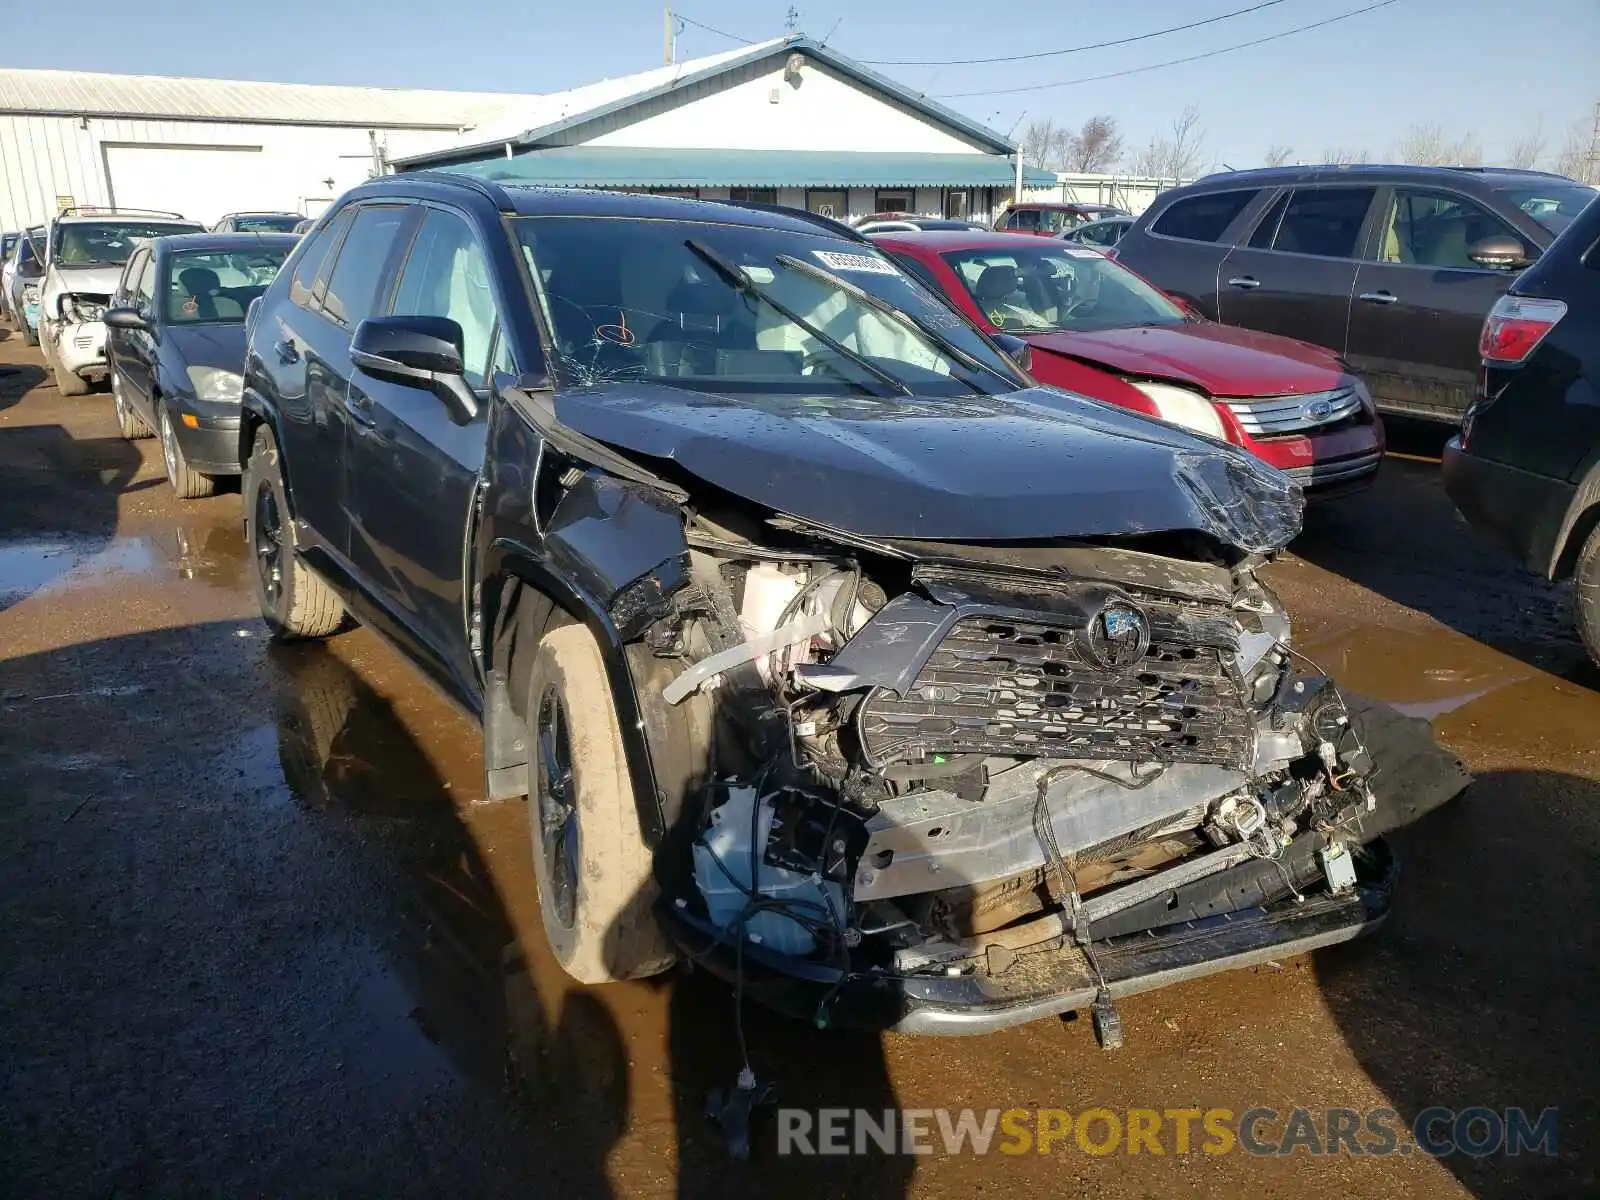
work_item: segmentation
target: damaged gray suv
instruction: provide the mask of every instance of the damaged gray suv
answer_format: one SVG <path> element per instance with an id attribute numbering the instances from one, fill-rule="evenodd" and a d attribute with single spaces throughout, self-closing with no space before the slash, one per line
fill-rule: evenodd
<path id="1" fill-rule="evenodd" d="M 687 955 L 765 1002 L 809 1020 L 939 1033 L 973 1033 L 1081 1007 L 1115 1040 L 1115 996 L 1342 941 L 1372 928 L 1388 911 L 1397 868 L 1380 835 L 1437 801 L 1370 784 L 1393 724 L 1343 698 L 1327 678 L 1298 671 L 1285 612 L 1254 570 L 1298 532 L 1302 499 L 1292 482 L 1227 444 L 1032 382 L 1009 356 L 853 233 L 807 215 L 663 198 L 500 186 L 463 176 L 418 172 L 352 191 L 303 240 L 253 316 L 242 409 L 243 501 L 261 611 L 277 637 L 327 636 L 352 615 L 386 637 L 481 721 L 488 795 L 527 799 L 544 925 L 563 967 L 584 983 L 650 975 Z"/>

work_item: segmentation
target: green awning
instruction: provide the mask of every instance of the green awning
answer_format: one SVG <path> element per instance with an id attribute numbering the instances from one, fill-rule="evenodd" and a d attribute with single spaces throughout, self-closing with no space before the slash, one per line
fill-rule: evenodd
<path id="1" fill-rule="evenodd" d="M 810 187 L 814 188 L 885 187 L 1013 187 L 1015 167 L 1005 156 L 981 154 L 934 154 L 815 151 L 665 149 L 579 145 L 545 149 L 451 165 L 448 169 L 499 182 L 588 187 Z M 1054 187 L 1057 181 L 1053 171 L 1024 169 L 1025 187 Z"/>

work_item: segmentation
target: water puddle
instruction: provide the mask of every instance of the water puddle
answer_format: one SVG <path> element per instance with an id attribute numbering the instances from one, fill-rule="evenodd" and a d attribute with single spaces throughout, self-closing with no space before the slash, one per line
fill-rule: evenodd
<path id="1" fill-rule="evenodd" d="M 229 589 L 240 586 L 245 580 L 246 557 L 242 537 L 236 524 L 177 526 L 166 532 L 107 538 L 64 538 L 31 539 L 0 546 L 0 609 L 35 594 L 58 594 L 71 588 L 100 586 L 120 576 L 170 573 L 175 577 Z"/>

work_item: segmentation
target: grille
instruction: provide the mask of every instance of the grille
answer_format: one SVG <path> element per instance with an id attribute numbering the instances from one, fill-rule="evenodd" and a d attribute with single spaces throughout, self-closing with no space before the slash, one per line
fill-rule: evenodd
<path id="1" fill-rule="evenodd" d="M 1113 675 L 1086 657 L 1074 630 L 1040 623 L 983 617 L 961 619 L 931 656 L 903 698 L 886 691 L 875 692 L 862 707 L 859 725 L 864 748 L 874 763 L 948 753 L 980 753 L 1006 756 L 1202 763 L 1243 767 L 1253 751 L 1253 726 L 1240 683 L 1226 669 L 1220 648 L 1187 643 L 1176 622 L 1162 622 L 1152 614 L 1153 638 L 1145 657 L 1125 672 Z"/>
<path id="2" fill-rule="evenodd" d="M 1359 412 L 1361 407 L 1360 397 L 1354 388 L 1343 388 L 1332 391 L 1292 396 L 1282 396 L 1256 400 L 1224 400 L 1244 431 L 1253 436 L 1272 436 L 1325 426 L 1345 419 Z"/>

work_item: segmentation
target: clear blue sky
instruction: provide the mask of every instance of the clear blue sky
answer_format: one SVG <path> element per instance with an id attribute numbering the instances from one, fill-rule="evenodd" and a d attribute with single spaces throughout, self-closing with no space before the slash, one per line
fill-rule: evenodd
<path id="1" fill-rule="evenodd" d="M 1052 116 L 1071 123 L 1097 111 L 1116 115 L 1132 144 L 1145 140 L 1191 102 L 1200 107 L 1208 160 L 1242 166 L 1258 162 L 1269 145 L 1284 143 L 1309 160 L 1331 147 L 1365 148 L 1381 159 L 1408 123 L 1437 121 L 1449 134 L 1475 130 L 1491 160 L 1532 123 L 1541 122 L 1552 154 L 1575 122 L 1590 122 L 1600 93 L 1600 0 L 1547 0 L 1516 4 L 1471 0 L 1399 0 L 1391 6 L 1266 45 L 1125 78 L 1020 95 L 953 99 L 951 105 L 1006 132 L 1021 117 Z M 501 91 L 553 91 L 658 65 L 662 56 L 662 4 L 643 0 L 594 3 L 518 0 L 74 0 L 66 6 L 33 2 L 6 6 L 3 65 L 310 82 Z M 999 5 L 956 0 L 879 4 L 830 0 L 795 0 L 801 30 L 819 39 L 836 26 L 830 44 L 860 59 L 940 59 L 1018 54 L 1133 35 L 1246 7 L 1252 0 L 1146 0 L 1138 4 L 1064 2 Z M 878 68 L 935 96 L 1098 75 L 1227 46 L 1359 8 L 1369 0 L 1286 0 L 1261 12 L 1128 46 L 1014 65 Z M 782 33 L 789 0 L 678 0 L 682 14 L 743 38 L 762 39 Z M 680 58 L 727 50 L 736 44 L 691 25 L 679 39 Z"/>

